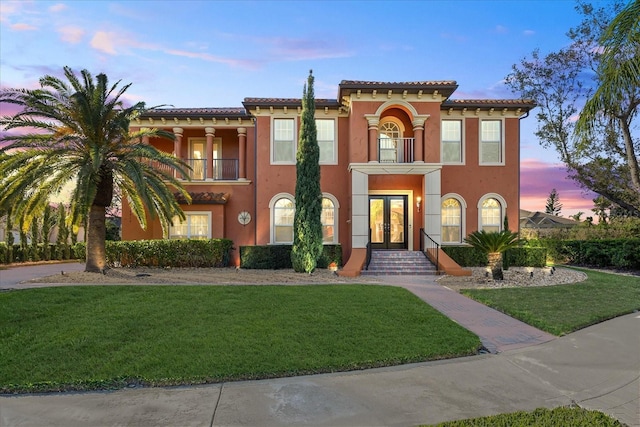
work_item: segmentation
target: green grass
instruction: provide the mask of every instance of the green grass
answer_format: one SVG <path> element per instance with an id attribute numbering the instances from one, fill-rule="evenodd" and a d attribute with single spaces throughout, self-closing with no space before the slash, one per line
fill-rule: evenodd
<path id="1" fill-rule="evenodd" d="M 538 287 L 462 290 L 461 293 L 533 326 L 559 336 L 640 309 L 640 277 L 626 276 L 590 271 L 585 271 L 588 277 L 586 281 L 574 284 Z"/>
<path id="2" fill-rule="evenodd" d="M 603 427 L 623 427 L 620 422 L 598 411 L 592 411 L 579 408 L 575 408 L 559 407 L 551 410 L 543 408 L 539 408 L 530 412 L 526 412 L 522 411 L 513 413 L 463 420 L 440 423 L 434 426 L 441 427 L 551 427 L 582 427 L 586 426 Z"/>
<path id="3" fill-rule="evenodd" d="M 43 288 L 0 293 L 0 393 L 66 390 L 107 389 L 138 382 L 147 385 L 193 384 L 349 370 L 430 360 L 474 354 L 481 344 L 478 337 L 462 328 L 404 289 L 393 287 L 353 285 L 317 286 L 88 286 Z"/>

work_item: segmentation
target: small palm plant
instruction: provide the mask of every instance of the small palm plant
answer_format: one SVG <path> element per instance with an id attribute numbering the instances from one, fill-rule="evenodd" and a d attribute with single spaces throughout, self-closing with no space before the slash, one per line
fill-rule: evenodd
<path id="1" fill-rule="evenodd" d="M 488 232 L 482 230 L 480 231 L 475 231 L 465 238 L 465 242 L 487 254 L 488 262 L 488 266 L 490 269 L 494 280 L 503 280 L 504 278 L 502 267 L 502 253 L 511 248 L 520 245 L 520 240 L 517 234 L 508 230 L 504 230 L 499 232 Z"/>

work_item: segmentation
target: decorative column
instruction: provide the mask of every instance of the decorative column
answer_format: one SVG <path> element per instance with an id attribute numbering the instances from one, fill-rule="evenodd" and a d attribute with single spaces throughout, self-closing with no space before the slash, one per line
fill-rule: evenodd
<path id="1" fill-rule="evenodd" d="M 424 181 L 423 210 L 424 226 L 425 232 L 439 244 L 441 244 L 441 169 L 437 169 L 424 175 Z"/>
<path id="2" fill-rule="evenodd" d="M 423 140 L 424 130 L 424 125 L 425 119 L 421 118 L 417 118 L 412 121 L 414 136 L 414 163 L 424 163 L 424 144 Z"/>
<path id="3" fill-rule="evenodd" d="M 175 136 L 174 145 L 174 156 L 178 158 L 182 158 L 181 151 L 182 142 L 183 134 L 183 129 L 177 127 L 172 129 Z M 177 178 L 181 178 L 178 171 L 174 169 L 174 176 Z"/>
<path id="4" fill-rule="evenodd" d="M 150 140 L 149 138 L 150 137 L 146 135 L 142 137 L 142 142 L 143 144 L 148 145 Z M 144 131 L 148 131 L 148 128 L 142 128 L 139 130 Z"/>
<path id="5" fill-rule="evenodd" d="M 379 116 L 373 117 L 366 117 L 368 122 L 368 158 L 370 163 L 377 162 L 379 161 L 378 156 L 378 134 Z"/>
<path id="6" fill-rule="evenodd" d="M 352 216 L 351 220 L 352 232 L 352 248 L 365 248 L 369 240 L 369 202 L 368 197 L 369 189 L 368 180 L 369 176 L 365 173 L 355 170 L 351 170 L 352 196 Z"/>
<path id="7" fill-rule="evenodd" d="M 238 179 L 243 181 L 246 180 L 246 145 L 247 129 L 242 127 L 237 129 L 238 134 L 239 154 L 239 162 Z"/>
<path id="8" fill-rule="evenodd" d="M 215 128 L 211 127 L 205 127 L 206 143 L 206 179 L 213 179 L 213 165 L 214 161 L 213 156 L 213 139 L 215 135 Z"/>

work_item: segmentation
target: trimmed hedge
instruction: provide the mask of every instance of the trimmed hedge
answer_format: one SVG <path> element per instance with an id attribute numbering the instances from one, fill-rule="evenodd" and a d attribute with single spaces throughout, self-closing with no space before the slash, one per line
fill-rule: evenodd
<path id="1" fill-rule="evenodd" d="M 547 250 L 543 247 L 519 247 L 509 249 L 505 254 L 505 266 L 511 266 L 544 267 L 546 263 Z M 461 266 L 466 267 L 484 267 L 488 264 L 487 254 L 482 251 L 470 246 L 442 246 L 443 251 Z"/>
<path id="2" fill-rule="evenodd" d="M 240 246 L 240 267 L 248 269 L 292 269 L 291 254 L 292 245 L 263 245 L 261 246 Z M 320 258 L 317 262 L 317 268 L 327 268 L 333 262 L 338 266 L 342 266 L 342 250 L 341 245 L 324 245 L 322 254 Z"/>
<path id="3" fill-rule="evenodd" d="M 233 248 L 233 242 L 228 239 L 181 239 L 169 240 L 159 239 L 157 240 L 125 241 L 106 241 L 106 252 L 107 264 L 111 267 L 227 267 L 230 257 L 230 252 Z M 85 259 L 86 244 L 78 242 L 73 248 L 74 253 L 78 259 Z"/>
<path id="4" fill-rule="evenodd" d="M 579 240 L 541 239 L 530 241 L 530 244 L 547 248 L 550 258 L 557 263 L 565 263 L 583 266 L 606 267 L 611 267 L 623 269 L 640 269 L 640 238 L 625 238 L 619 239 Z"/>
<path id="5" fill-rule="evenodd" d="M 64 256 L 64 251 L 59 249 L 58 245 L 54 244 L 49 244 L 48 247 L 41 243 L 37 245 L 37 255 L 34 251 L 34 246 L 29 245 L 24 249 L 18 244 L 13 244 L 11 252 L 6 242 L 0 242 L 0 264 L 6 264 L 33 261 L 44 261 L 69 259 L 69 256 Z"/>

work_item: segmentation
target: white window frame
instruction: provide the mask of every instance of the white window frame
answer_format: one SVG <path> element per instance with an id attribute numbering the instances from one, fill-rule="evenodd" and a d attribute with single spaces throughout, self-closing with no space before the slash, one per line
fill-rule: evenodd
<path id="1" fill-rule="evenodd" d="M 286 199 L 290 200 L 293 205 L 294 213 L 294 219 L 295 217 L 295 197 L 288 193 L 279 193 L 272 197 L 269 203 L 270 215 L 270 244 L 291 244 L 294 242 L 292 241 L 287 242 L 283 241 L 276 241 L 275 225 L 275 206 L 278 201 L 282 199 Z M 291 227 L 293 228 L 294 225 L 292 221 Z"/>
<path id="2" fill-rule="evenodd" d="M 455 200 L 459 203 L 460 207 L 459 241 L 451 242 L 446 242 L 442 240 L 442 245 L 459 245 L 463 243 L 466 236 L 466 215 L 467 205 L 465 199 L 460 195 L 456 193 L 447 193 L 441 197 L 441 202 L 440 207 L 442 210 L 442 205 L 446 200 L 451 199 Z M 441 230 L 441 235 L 444 239 L 444 234 Z M 441 229 L 444 225 L 441 221 Z"/>
<path id="3" fill-rule="evenodd" d="M 338 164 L 337 139 L 337 121 L 332 118 L 328 119 L 322 118 L 323 119 L 317 118 L 315 120 L 317 129 L 319 128 L 318 123 L 321 122 L 333 122 L 333 132 L 332 139 L 321 140 L 319 134 L 317 140 L 320 150 L 320 159 L 319 164 L 324 165 L 333 165 Z M 321 143 L 326 143 L 332 147 L 332 154 L 330 159 L 322 160 L 322 150 L 323 144 Z"/>
<path id="4" fill-rule="evenodd" d="M 504 165 L 505 138 L 504 121 L 500 119 L 481 119 L 479 125 L 479 147 L 478 151 L 479 155 L 479 164 L 482 165 L 489 166 Z M 483 161 L 483 144 L 494 144 L 497 142 L 494 140 L 485 140 L 484 138 L 483 125 L 489 122 L 499 122 L 499 130 L 500 132 L 498 144 L 499 150 L 499 157 L 498 161 L 486 162 Z"/>
<path id="5" fill-rule="evenodd" d="M 271 164 L 296 165 L 297 143 L 297 137 L 298 133 L 297 128 L 297 119 L 294 117 L 274 117 L 271 121 L 271 142 L 270 153 Z M 280 121 L 286 121 L 291 121 L 293 125 L 292 134 L 292 140 L 287 139 L 276 140 L 276 123 Z M 278 143 L 287 143 L 288 141 L 291 145 L 290 150 L 291 150 L 292 160 L 279 160 L 275 158 L 276 151 L 275 148 Z"/>
<path id="6" fill-rule="evenodd" d="M 441 162 L 444 164 L 453 164 L 460 165 L 465 163 L 464 151 L 464 121 L 461 119 L 443 119 L 441 122 Z M 444 122 L 458 122 L 460 127 L 459 131 L 459 140 L 453 140 L 445 139 L 444 126 Z M 452 144 L 457 142 L 459 151 L 459 160 L 455 161 L 446 161 L 444 157 L 445 149 L 444 151 L 445 144 Z"/>
<path id="7" fill-rule="evenodd" d="M 174 233 L 176 227 L 172 224 L 169 228 L 169 239 L 182 239 L 201 238 L 205 238 L 205 237 L 199 235 L 195 237 L 192 237 L 191 232 L 191 228 L 190 217 L 195 216 L 200 216 L 207 215 L 207 233 L 206 238 L 209 239 L 211 238 L 212 232 L 212 222 L 211 220 L 212 216 L 210 211 L 184 211 L 186 218 L 184 222 L 188 223 L 187 224 L 187 231 L 186 235 L 179 235 L 176 237 Z M 176 221 L 178 217 L 174 217 L 174 221 Z"/>
<path id="8" fill-rule="evenodd" d="M 323 237 L 323 244 L 327 245 L 336 244 L 339 242 L 339 227 L 338 229 L 339 222 L 339 209 L 340 205 L 336 197 L 329 193 L 323 193 L 323 199 L 329 199 L 333 204 L 333 224 L 334 232 L 332 241 L 324 241 Z M 322 226 L 325 227 L 325 225 L 323 222 Z M 324 232 L 323 235 L 324 238 Z"/>
<path id="9" fill-rule="evenodd" d="M 205 138 L 197 137 L 193 137 L 188 139 L 189 150 L 188 155 L 189 162 L 193 162 L 195 160 L 200 160 L 197 165 L 195 162 L 190 164 L 193 170 L 189 172 L 191 179 L 198 180 L 205 180 L 207 175 L 208 159 L 209 153 L 207 153 L 207 146 Z M 194 146 L 197 144 L 202 144 L 202 155 L 201 159 L 196 159 L 194 152 Z"/>
<path id="10" fill-rule="evenodd" d="M 485 224 L 483 224 L 482 217 L 483 204 L 485 200 L 492 199 L 497 200 L 500 205 L 500 215 L 498 227 L 498 231 L 503 231 L 504 218 L 506 214 L 507 209 L 507 205 L 506 201 L 503 197 L 496 193 L 488 193 L 483 196 L 479 199 L 477 207 L 478 209 L 478 230 L 483 230 Z M 487 226 L 493 226 L 497 224 L 487 224 Z"/>

